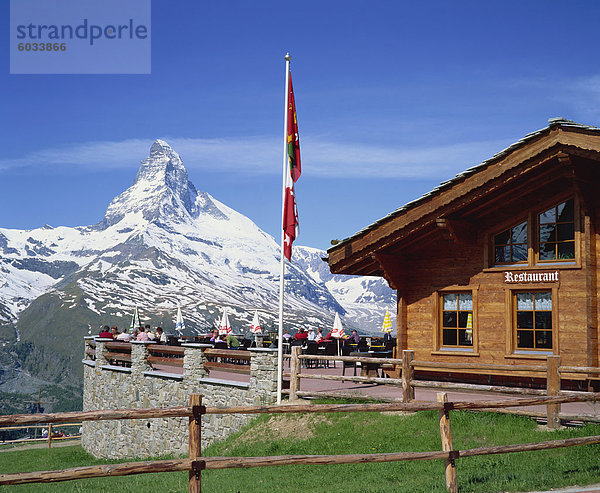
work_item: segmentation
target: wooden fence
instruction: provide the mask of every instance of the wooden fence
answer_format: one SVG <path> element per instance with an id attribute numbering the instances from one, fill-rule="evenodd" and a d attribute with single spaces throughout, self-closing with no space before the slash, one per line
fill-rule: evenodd
<path id="1" fill-rule="evenodd" d="M 415 388 L 428 388 L 442 390 L 501 393 L 505 394 L 550 396 L 563 395 L 579 395 L 583 392 L 567 391 L 561 390 L 561 375 L 600 375 L 600 367 L 583 367 L 561 366 L 561 356 L 547 356 L 546 365 L 499 365 L 479 363 L 457 363 L 418 361 L 414 359 L 414 350 L 403 350 L 403 358 L 385 358 L 361 356 L 326 356 L 301 354 L 301 347 L 292 347 L 290 359 L 290 385 L 289 395 L 291 402 L 299 397 L 324 395 L 323 393 L 301 391 L 300 379 L 310 379 L 382 384 L 400 386 L 402 390 L 402 401 L 407 403 L 415 400 Z M 416 380 L 414 375 L 415 369 L 423 369 L 474 370 L 484 372 L 502 372 L 529 373 L 534 372 L 546 380 L 546 389 L 537 389 L 449 382 Z M 383 368 L 400 368 L 400 378 L 388 378 L 368 376 L 325 375 L 302 372 L 302 361 L 335 361 Z M 547 404 L 546 413 L 512 410 L 511 413 L 539 417 L 546 417 L 549 428 L 559 428 L 561 419 L 600 422 L 600 416 L 594 415 L 561 413 L 560 404 Z"/>
<path id="2" fill-rule="evenodd" d="M 169 408 L 105 410 L 49 414 L 0 416 L 0 425 L 15 425 L 31 423 L 63 423 L 75 420 L 82 421 L 184 417 L 189 418 L 189 458 L 182 459 L 136 462 L 80 467 L 62 470 L 8 474 L 0 474 L 0 485 L 54 482 L 88 478 L 179 471 L 188 471 L 189 492 L 201 492 L 201 470 L 292 465 L 318 465 L 443 459 L 445 464 L 446 486 L 450 492 L 458 492 L 457 481 L 456 460 L 465 457 L 559 448 L 600 443 L 600 436 L 593 436 L 533 443 L 459 450 L 453 448 L 450 424 L 450 410 L 499 409 L 516 406 L 529 406 L 538 404 L 555 405 L 568 402 L 600 401 L 600 394 L 536 397 L 522 398 L 509 401 L 448 402 L 446 394 L 440 393 L 436 402 L 405 402 L 374 404 L 334 404 L 312 405 L 300 404 L 260 406 L 240 406 L 224 408 L 202 406 L 202 396 L 195 394 L 190 396 L 189 405 Z M 331 455 L 306 455 L 255 457 L 201 457 L 201 417 L 206 414 L 233 414 L 355 412 L 412 411 L 437 410 L 439 414 L 439 424 L 442 451 Z"/>
<path id="3" fill-rule="evenodd" d="M 36 442 L 47 442 L 48 448 L 51 448 L 53 441 L 60 440 L 72 440 L 81 438 L 81 434 L 79 434 L 79 427 L 81 427 L 82 423 L 67 423 L 61 424 L 61 428 L 68 427 L 78 427 L 78 433 L 73 435 L 57 435 L 53 429 L 53 423 L 47 423 L 43 425 L 21 426 L 0 427 L 0 445 L 11 444 L 20 444 Z M 47 436 L 39 438 L 25 438 L 9 440 L 4 439 L 6 431 L 10 431 L 27 429 L 31 429 L 29 428 L 47 430 Z"/>

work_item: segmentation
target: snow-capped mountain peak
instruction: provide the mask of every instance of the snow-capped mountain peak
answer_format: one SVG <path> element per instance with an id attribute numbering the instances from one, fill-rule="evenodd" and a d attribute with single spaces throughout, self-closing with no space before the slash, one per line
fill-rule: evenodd
<path id="1" fill-rule="evenodd" d="M 198 216 L 199 208 L 197 202 L 199 194 L 193 184 L 189 181 L 187 172 L 180 157 L 165 141 L 156 140 L 151 147 L 149 157 L 142 161 L 136 177 L 131 187 L 114 199 L 109 205 L 102 223 L 103 228 L 111 226 L 119 222 L 128 214 L 141 212 L 144 219 L 149 222 L 167 222 L 171 220 L 184 223 Z M 201 205 L 206 208 L 206 197 L 202 196 Z"/>

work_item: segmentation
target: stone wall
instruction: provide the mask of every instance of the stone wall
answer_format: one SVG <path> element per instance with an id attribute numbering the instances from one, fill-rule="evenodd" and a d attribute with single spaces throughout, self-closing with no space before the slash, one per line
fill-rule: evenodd
<path id="1" fill-rule="evenodd" d="M 131 342 L 131 367 L 110 366 L 104 357 L 106 340 L 96 339 L 95 362 L 87 351 L 84 361 L 84 410 L 189 406 L 189 394 L 198 393 L 203 396 L 203 404 L 207 406 L 228 406 L 275 403 L 277 395 L 277 353 L 275 349 L 250 348 L 251 358 L 249 383 L 210 378 L 208 370 L 204 368 L 206 344 L 187 344 L 184 351 L 183 374 L 167 373 L 153 370 L 147 360 L 149 342 Z M 141 420 L 122 420 L 87 422 L 83 424 L 82 447 L 96 457 L 112 459 L 169 455 L 188 455 L 188 418 L 157 418 Z M 202 418 L 202 447 L 218 441 L 239 430 L 252 419 L 252 415 L 209 415 Z M 91 338 L 85 338 L 87 347 Z"/>

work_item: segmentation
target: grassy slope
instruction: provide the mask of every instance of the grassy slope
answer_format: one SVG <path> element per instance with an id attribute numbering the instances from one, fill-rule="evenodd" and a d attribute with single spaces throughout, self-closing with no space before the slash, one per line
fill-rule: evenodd
<path id="1" fill-rule="evenodd" d="M 260 417 L 244 432 L 206 450 L 207 455 L 254 456 L 296 454 L 329 454 L 440 450 L 437 413 L 426 412 L 408 416 L 365 413 L 349 414 L 293 415 L 266 426 L 268 416 Z M 327 466 L 294 466 L 206 471 L 202 475 L 203 491 L 212 492 L 340 492 L 445 492 L 443 465 L 441 461 L 419 461 L 394 463 Z M 521 491 L 600 482 L 600 445 L 554 450 L 458 459 L 457 465 L 459 490 L 471 492 Z M 588 425 L 580 429 L 568 429 L 552 432 L 540 431 L 535 423 L 527 418 L 479 413 L 452 412 L 451 421 L 455 449 L 461 449 L 512 443 L 521 443 L 600 434 L 600 425 Z M 73 492 L 77 491 L 102 492 L 187 491 L 187 473 L 170 473 L 117 478 L 95 479 L 43 485 L 31 485 L 1 488 L 0 492 L 40 491 Z M 1 453 L 0 473 L 33 470 L 55 469 L 101 463 L 90 458 L 78 447 L 67 447 L 59 449 Z"/>

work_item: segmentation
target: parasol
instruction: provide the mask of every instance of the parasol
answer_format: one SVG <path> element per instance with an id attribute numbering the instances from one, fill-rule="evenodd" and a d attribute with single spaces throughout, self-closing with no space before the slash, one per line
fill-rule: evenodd
<path id="1" fill-rule="evenodd" d="M 179 305 L 177 311 L 175 330 L 179 333 L 180 337 L 181 336 L 184 329 L 185 329 L 185 325 L 183 319 L 181 309 Z"/>
<path id="2" fill-rule="evenodd" d="M 256 309 L 254 316 L 251 327 L 251 332 L 255 334 L 261 334 L 262 332 L 262 328 L 259 319 L 258 311 Z"/>
<path id="3" fill-rule="evenodd" d="M 230 325 L 227 311 L 227 307 L 223 310 L 223 314 L 219 328 L 219 334 L 222 335 L 226 335 L 232 332 L 231 325 Z"/>
<path id="4" fill-rule="evenodd" d="M 130 327 L 130 333 L 133 333 L 135 329 L 139 328 L 141 325 L 141 323 L 137 306 L 136 306 L 134 310 Z"/>

